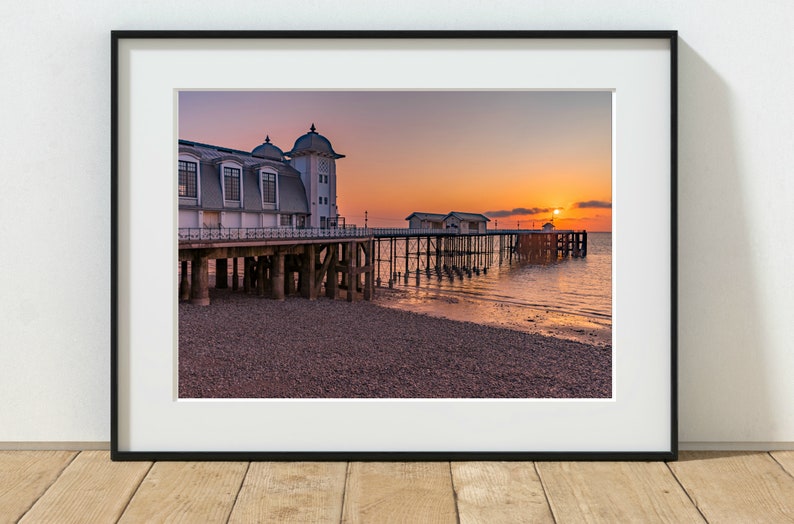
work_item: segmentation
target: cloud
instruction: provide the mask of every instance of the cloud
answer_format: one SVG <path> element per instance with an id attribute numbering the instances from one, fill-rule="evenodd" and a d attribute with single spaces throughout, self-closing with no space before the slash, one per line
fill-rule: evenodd
<path id="1" fill-rule="evenodd" d="M 578 202 L 573 206 L 576 208 L 612 208 L 612 203 L 604 201 L 590 200 L 592 201 Z"/>
<path id="2" fill-rule="evenodd" d="M 519 208 L 515 208 L 511 210 L 505 210 L 487 211 L 482 213 L 490 218 L 495 218 L 526 215 L 534 215 L 551 212 L 556 208 L 525 208 L 521 207 Z"/>

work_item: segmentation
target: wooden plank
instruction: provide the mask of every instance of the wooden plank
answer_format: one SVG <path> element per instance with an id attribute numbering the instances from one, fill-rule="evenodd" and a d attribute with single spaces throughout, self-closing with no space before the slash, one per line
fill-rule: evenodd
<path id="1" fill-rule="evenodd" d="M 772 457 L 788 472 L 788 474 L 794 477 L 794 450 L 789 450 L 785 451 L 779 451 L 771 452 Z"/>
<path id="2" fill-rule="evenodd" d="M 449 462 L 414 462 L 364 463 L 356 462 L 350 464 L 346 487 L 342 521 L 346 523 L 401 523 L 420 522 L 429 524 L 436 523 L 456 523 L 456 514 Z"/>
<path id="3" fill-rule="evenodd" d="M 200 522 L 205 523 L 226 522 L 233 506 L 246 472 L 248 464 L 244 462 L 156 462 L 122 515 L 120 523 L 161 522 Z"/>
<path id="4" fill-rule="evenodd" d="M 67 465 L 73 460 L 77 453 L 68 451 L 0 451 L 0 523 L 5 524 L 17 521 L 36 501 L 58 477 Z"/>
<path id="5" fill-rule="evenodd" d="M 341 518 L 347 463 L 341 462 L 257 462 L 251 464 L 228 522 L 233 523 L 275 522 L 284 523 L 323 522 L 338 522 Z"/>
<path id="6" fill-rule="evenodd" d="M 118 518 L 152 464 L 145 462 L 111 462 L 108 451 L 83 451 L 75 458 L 52 485 L 24 516 L 19 522 L 113 522 Z"/>
<path id="7" fill-rule="evenodd" d="M 677 523 L 704 522 L 701 516 L 664 463 L 658 462 L 538 462 L 537 468 L 555 518 L 559 522 L 672 522 Z"/>
<path id="8" fill-rule="evenodd" d="M 681 452 L 678 462 L 671 462 L 669 466 L 707 520 L 711 522 L 794 522 L 794 479 L 766 453 L 760 452 Z"/>
<path id="9" fill-rule="evenodd" d="M 520 522 L 549 523 L 554 521 L 533 462 L 453 462 L 451 466 L 454 489 L 457 496 L 457 505 L 461 524 L 476 523 Z"/>

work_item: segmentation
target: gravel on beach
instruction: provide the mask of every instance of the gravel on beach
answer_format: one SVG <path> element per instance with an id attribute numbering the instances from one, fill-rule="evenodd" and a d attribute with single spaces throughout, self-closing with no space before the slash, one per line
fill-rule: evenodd
<path id="1" fill-rule="evenodd" d="M 610 398 L 612 389 L 611 348 L 425 315 L 377 306 L 377 301 L 348 303 L 343 300 L 290 298 L 282 302 L 224 290 L 212 290 L 210 307 L 179 304 L 179 398 Z"/>

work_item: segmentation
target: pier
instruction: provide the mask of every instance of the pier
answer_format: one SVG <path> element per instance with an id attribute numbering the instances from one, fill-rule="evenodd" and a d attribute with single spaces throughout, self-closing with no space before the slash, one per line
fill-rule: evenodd
<path id="1" fill-rule="evenodd" d="M 228 229 L 179 229 L 180 299 L 198 305 L 209 305 L 209 260 L 215 260 L 215 287 L 228 288 L 229 270 L 233 289 L 281 300 L 289 295 L 298 294 L 310 300 L 316 299 L 322 291 L 329 298 L 345 297 L 350 302 L 360 299 L 371 300 L 373 293 L 373 236 L 364 231 L 341 229 L 286 229 L 264 228 Z"/>
<path id="2" fill-rule="evenodd" d="M 375 280 L 378 287 L 387 284 L 390 288 L 399 283 L 407 284 L 413 279 L 418 284 L 422 277 L 453 280 L 488 274 L 489 268 L 498 265 L 519 263 L 548 264 L 568 258 L 579 258 L 587 256 L 587 232 L 568 230 L 493 230 L 483 233 L 460 234 L 455 231 L 434 229 L 372 229 L 377 256 Z"/>
<path id="3" fill-rule="evenodd" d="M 587 256 L 587 232 L 567 230 L 493 230 L 483 233 L 461 234 L 454 230 L 393 228 L 211 228 L 179 228 L 180 300 L 199 305 L 209 305 L 209 263 L 214 260 L 216 288 L 228 288 L 230 275 L 232 289 L 280 300 L 289 295 L 299 295 L 312 301 L 321 295 L 331 298 L 344 298 L 348 301 L 372 299 L 375 287 L 407 284 L 412 280 L 418 284 L 422 277 L 453 280 L 485 275 L 495 265 L 519 263 L 545 264 Z"/>

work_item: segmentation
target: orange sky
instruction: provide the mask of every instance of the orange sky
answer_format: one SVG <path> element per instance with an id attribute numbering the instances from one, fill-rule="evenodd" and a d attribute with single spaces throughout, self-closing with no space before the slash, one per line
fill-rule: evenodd
<path id="1" fill-rule="evenodd" d="M 273 143 L 286 151 L 314 122 L 319 132 L 329 139 L 337 152 L 347 156 L 337 161 L 338 208 L 349 224 L 364 225 L 364 212 L 368 211 L 369 227 L 406 227 L 405 217 L 415 211 L 441 213 L 452 211 L 483 213 L 491 218 L 490 228 L 540 227 L 559 208 L 554 224 L 561 229 L 611 230 L 611 92 L 461 91 L 306 91 L 277 92 L 257 91 L 217 92 L 191 91 L 179 93 L 179 138 L 250 151 L 269 135 Z"/>

